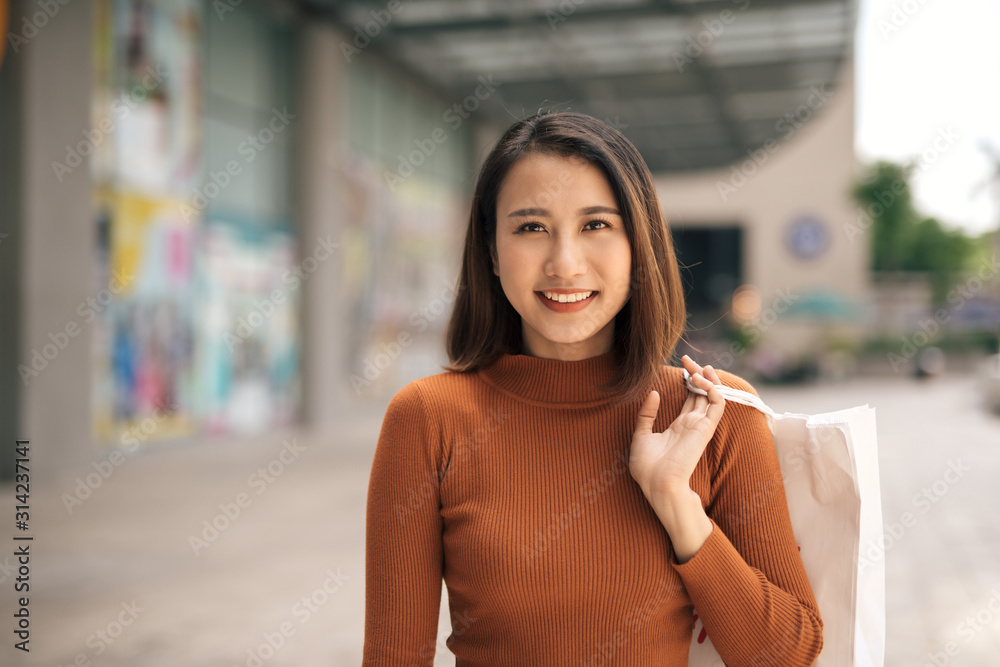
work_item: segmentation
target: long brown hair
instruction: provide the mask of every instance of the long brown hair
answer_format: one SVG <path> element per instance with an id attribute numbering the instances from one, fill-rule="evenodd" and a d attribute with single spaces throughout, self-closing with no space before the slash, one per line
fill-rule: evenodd
<path id="1" fill-rule="evenodd" d="M 446 346 L 451 364 L 443 369 L 467 373 L 489 365 L 504 354 L 523 354 L 521 315 L 512 307 L 492 269 L 496 250 L 497 202 L 503 180 L 517 161 L 532 153 L 546 153 L 568 158 L 581 158 L 600 169 L 610 184 L 624 221 L 631 250 L 631 296 L 614 318 L 614 348 L 619 360 L 616 376 L 600 388 L 626 401 L 639 400 L 648 393 L 663 364 L 667 363 L 683 333 L 686 317 L 683 288 L 671 237 L 665 223 L 649 169 L 632 143 L 621 132 L 602 121 L 582 113 L 547 111 L 515 122 L 502 136 L 484 161 L 475 187 L 454 307 L 446 332 Z"/>

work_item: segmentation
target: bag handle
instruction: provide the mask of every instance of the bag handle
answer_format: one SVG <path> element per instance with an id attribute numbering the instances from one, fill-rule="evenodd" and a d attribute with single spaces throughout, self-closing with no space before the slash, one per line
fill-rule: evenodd
<path id="1" fill-rule="evenodd" d="M 717 385 L 716 388 L 726 401 L 734 402 L 746 405 L 754 408 L 764 413 L 767 418 L 769 427 L 773 434 L 774 428 L 773 418 L 777 415 L 760 397 L 750 392 L 722 385 Z M 686 386 L 689 391 L 703 396 L 707 396 L 707 392 L 694 384 L 693 379 L 686 368 L 682 368 Z"/>

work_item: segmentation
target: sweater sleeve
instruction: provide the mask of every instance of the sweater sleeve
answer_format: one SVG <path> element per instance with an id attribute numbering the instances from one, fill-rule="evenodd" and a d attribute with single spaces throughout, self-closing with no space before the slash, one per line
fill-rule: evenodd
<path id="1" fill-rule="evenodd" d="M 823 647 L 822 624 L 816 601 L 795 542 L 778 458 L 765 416 L 759 410 L 737 403 L 727 403 L 724 415 L 717 429 L 710 497 L 702 500 L 714 529 L 702 548 L 684 564 L 673 563 L 681 578 L 715 648 L 729 667 L 769 664 L 791 667 L 812 665 Z M 723 383 L 756 394 L 751 385 L 733 374 L 718 372 Z"/>
<path id="2" fill-rule="evenodd" d="M 367 498 L 366 533 L 366 594 L 363 666 L 431 666 L 434 662 L 441 595 L 443 556 L 439 492 L 439 473 L 441 461 L 441 443 L 430 423 L 422 395 L 416 384 L 411 383 L 397 393 L 387 407 L 373 459 Z"/>

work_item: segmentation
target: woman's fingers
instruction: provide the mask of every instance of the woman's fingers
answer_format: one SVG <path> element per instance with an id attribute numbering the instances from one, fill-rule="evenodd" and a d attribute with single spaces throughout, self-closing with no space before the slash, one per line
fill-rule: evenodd
<path id="1" fill-rule="evenodd" d="M 708 417 L 716 424 L 720 421 L 725 408 L 725 400 L 718 388 L 721 384 L 713 370 L 709 367 L 711 374 L 717 378 L 708 390 L 707 388 L 709 404 L 707 412 Z"/>
<path id="2" fill-rule="evenodd" d="M 706 391 L 707 395 L 704 399 L 703 407 L 707 416 L 716 424 L 723 414 L 725 403 L 725 399 L 718 390 L 719 383 L 714 383 L 699 373 L 694 376 L 694 383 L 700 388 Z"/>
<path id="3" fill-rule="evenodd" d="M 724 412 L 725 400 L 716 387 L 722 385 L 721 379 L 715 369 L 710 365 L 700 366 L 687 355 L 682 356 L 682 362 L 689 373 L 695 386 L 705 391 L 708 396 L 689 392 L 682 409 L 682 414 L 697 411 L 709 417 L 716 425 Z"/>
<path id="4" fill-rule="evenodd" d="M 701 376 L 702 368 L 687 355 L 684 355 L 681 360 L 690 375 L 694 381 L 696 386 L 700 386 L 697 380 Z M 688 396 L 690 403 L 690 409 L 704 409 L 705 402 L 700 394 L 690 392 Z M 689 405 L 687 400 L 684 407 L 688 409 Z"/>
<path id="5" fill-rule="evenodd" d="M 688 392 L 684 403 L 682 406 L 680 414 L 684 414 L 693 410 L 696 404 L 696 400 L 699 396 L 693 392 Z"/>
<path id="6" fill-rule="evenodd" d="M 706 395 L 697 394 L 698 398 L 702 400 L 704 405 L 717 400 L 723 400 L 720 392 L 716 389 L 721 385 L 710 380 L 699 372 L 693 376 L 695 386 L 705 391 Z"/>
<path id="7" fill-rule="evenodd" d="M 697 373 L 702 373 L 702 367 L 691 359 L 688 355 L 684 355 L 681 359 L 681 361 L 684 366 L 691 376 Z"/>
<path id="8" fill-rule="evenodd" d="M 707 412 L 707 416 L 711 419 L 714 424 L 718 424 L 724 412 L 725 406 L 725 400 L 717 390 L 713 390 L 711 393 L 715 395 L 714 400 L 711 396 Z"/>
<path id="9" fill-rule="evenodd" d="M 703 366 L 703 375 L 709 380 L 715 384 L 721 384 L 721 380 L 717 374 L 714 368 L 710 365 Z"/>
<path id="10" fill-rule="evenodd" d="M 690 375 L 700 374 L 715 384 L 721 384 L 721 380 L 713 367 L 710 365 L 701 366 L 692 360 L 688 355 L 684 355 L 681 360 L 684 366 L 688 371 Z"/>
<path id="11" fill-rule="evenodd" d="M 654 390 L 652 390 L 640 408 L 637 418 L 635 434 L 646 433 L 651 433 L 659 405 L 659 394 Z"/>

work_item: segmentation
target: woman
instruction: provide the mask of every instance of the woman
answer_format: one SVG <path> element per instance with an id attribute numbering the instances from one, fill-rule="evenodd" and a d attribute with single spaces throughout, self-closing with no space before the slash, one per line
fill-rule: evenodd
<path id="1" fill-rule="evenodd" d="M 695 611 L 727 665 L 811 665 L 822 648 L 822 622 L 792 534 L 778 461 L 763 413 L 739 404 L 725 404 L 716 384 L 754 391 L 738 376 L 681 360 L 708 397 L 687 392 L 681 368 L 666 365 L 682 333 L 686 315 L 677 261 L 648 169 L 633 145 L 615 129 L 582 113 L 560 112 L 535 115 L 512 125 L 487 157 L 477 181 L 447 348 L 452 364 L 442 373 L 412 382 L 397 393 L 387 408 L 371 471 L 367 512 L 365 665 L 432 665 L 435 651 L 442 576 L 448 588 L 453 633 L 442 645 L 455 653 L 457 665 L 648 665 L 686 667 Z"/>

